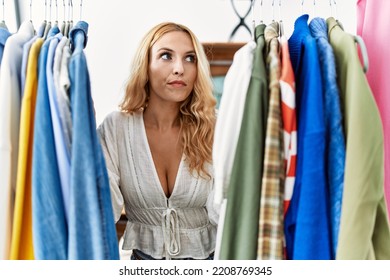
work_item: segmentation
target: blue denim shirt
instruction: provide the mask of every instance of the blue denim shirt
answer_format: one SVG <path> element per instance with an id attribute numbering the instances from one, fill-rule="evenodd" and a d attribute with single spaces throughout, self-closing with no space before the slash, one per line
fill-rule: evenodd
<path id="1" fill-rule="evenodd" d="M 6 41 L 11 34 L 8 30 L 4 28 L 0 28 L 0 64 L 1 66 L 1 62 L 3 54 Z"/>
<path id="2" fill-rule="evenodd" d="M 43 44 L 40 51 L 38 63 L 38 84 L 34 129 L 32 179 L 33 227 L 34 255 L 36 259 L 67 259 L 68 245 L 68 232 L 64 208 L 56 151 L 52 123 L 50 103 L 48 93 L 48 87 L 46 73 L 47 58 L 51 39 L 55 30 L 53 32 Z"/>
<path id="3" fill-rule="evenodd" d="M 333 249 L 332 256 L 335 258 L 338 240 L 342 203 L 342 199 L 344 183 L 344 177 L 346 150 L 345 143 L 345 138 L 343 130 L 343 124 L 340 101 L 340 95 L 336 79 L 336 71 L 335 60 L 332 48 L 328 40 L 327 29 L 327 25 L 325 20 L 321 18 L 314 18 L 309 25 L 312 35 L 316 40 L 319 53 L 321 69 L 324 85 L 324 99 L 326 134 L 326 158 L 330 200 L 330 217 L 332 237 L 332 243 Z"/>
<path id="4" fill-rule="evenodd" d="M 47 81 L 48 89 L 48 93 L 50 104 L 55 144 L 58 165 L 61 184 L 61 187 L 65 210 L 66 219 L 68 219 L 70 190 L 70 168 L 71 164 L 70 160 L 70 156 L 67 150 L 65 139 L 65 134 L 64 130 L 62 126 L 61 119 L 57 97 L 57 91 L 54 82 L 53 71 L 54 57 L 56 48 L 63 35 L 60 32 L 51 39 L 48 54 L 46 68 Z"/>
<path id="5" fill-rule="evenodd" d="M 96 125 L 87 64 L 85 55 L 83 50 L 87 42 L 88 23 L 80 21 L 72 29 L 69 35 L 73 52 L 69 66 L 69 73 L 71 82 L 70 95 L 72 111 L 73 131 L 71 165 L 71 190 L 69 220 L 69 259 L 119 259 L 119 251 L 112 207 L 108 176 L 101 146 L 97 136 Z"/>

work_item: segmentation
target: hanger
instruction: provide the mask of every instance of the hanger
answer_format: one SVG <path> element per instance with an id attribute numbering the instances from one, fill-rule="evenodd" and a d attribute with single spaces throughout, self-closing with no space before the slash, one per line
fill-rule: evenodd
<path id="1" fill-rule="evenodd" d="M 263 18 L 263 0 L 261 0 L 260 5 L 260 24 L 263 24 L 264 23 Z"/>
<path id="2" fill-rule="evenodd" d="M 317 10 L 316 0 L 313 0 L 313 17 L 316 17 L 318 15 Z"/>
<path id="3" fill-rule="evenodd" d="M 363 61 L 363 72 L 366 73 L 367 73 L 369 65 L 369 62 L 367 50 L 363 38 L 357 35 L 353 35 L 354 41 L 359 45 Z"/>
<path id="4" fill-rule="evenodd" d="M 82 18 L 82 12 L 83 4 L 83 0 L 80 0 L 80 12 L 79 10 L 80 14 L 80 19 L 79 19 L 81 22 Z"/>
<path id="5" fill-rule="evenodd" d="M 64 35 L 68 37 L 69 33 L 73 26 L 73 2 L 72 0 L 68 0 L 68 18 L 67 22 L 65 26 L 65 31 Z"/>
<path id="6" fill-rule="evenodd" d="M 282 0 L 279 0 L 279 37 L 285 36 L 284 35 L 284 27 L 282 17 L 281 9 L 282 3 L 281 4 Z"/>
<path id="7" fill-rule="evenodd" d="M 63 21 L 61 25 L 60 31 L 64 36 L 65 34 L 65 29 L 66 21 L 65 23 L 66 13 L 66 9 L 65 0 L 62 0 L 63 4 Z"/>
<path id="8" fill-rule="evenodd" d="M 57 0 L 55 0 L 56 11 L 56 15 L 55 19 L 54 26 L 58 27 L 58 4 Z M 51 3 L 52 1 L 50 0 L 50 10 L 51 8 Z"/>
<path id="9" fill-rule="evenodd" d="M 0 23 L 0 28 L 2 28 L 8 30 L 8 28 L 6 24 L 4 19 L 5 17 L 5 7 L 4 0 L 2 2 L 2 10 L 3 8 L 2 15 L 2 19 Z"/>
<path id="10" fill-rule="evenodd" d="M 272 0 L 272 23 L 275 22 L 275 0 Z"/>
<path id="11" fill-rule="evenodd" d="M 350 35 L 353 37 L 354 41 L 354 42 L 358 44 L 360 48 L 361 54 L 363 61 L 363 72 L 366 73 L 367 73 L 369 66 L 369 61 L 368 54 L 364 41 L 360 36 L 356 35 Z M 333 0 L 333 2 L 332 4 L 332 0 L 330 0 L 331 11 L 331 15 L 336 21 L 340 28 L 344 31 L 344 28 L 340 21 L 338 19 L 337 9 L 337 5 L 336 0 Z M 333 11 L 335 9 L 336 16 L 333 15 Z M 334 4 L 334 9 L 333 6 Z"/>
<path id="12" fill-rule="evenodd" d="M 330 0 L 331 14 L 331 16 L 335 18 L 337 22 L 338 20 L 338 16 L 337 5 L 336 0 L 333 0 L 333 3 L 332 0 Z M 335 15 L 333 14 L 335 11 Z"/>
<path id="13" fill-rule="evenodd" d="M 252 4 L 254 0 L 251 0 L 251 4 L 248 10 L 244 16 L 241 16 L 238 12 L 234 4 L 234 0 L 231 0 L 231 3 L 234 11 L 239 18 L 240 21 L 239 22 L 233 30 L 231 34 L 230 35 L 229 40 L 230 42 L 237 31 L 241 26 L 244 27 L 252 36 L 252 32 L 251 30 L 245 22 L 245 18 L 248 16 L 252 9 Z"/>
<path id="14" fill-rule="evenodd" d="M 252 33 L 252 38 L 255 42 L 256 41 L 256 37 L 255 33 L 256 23 L 254 13 L 254 6 L 256 1 L 255 0 L 251 0 L 251 4 L 252 20 L 252 30 L 251 35 Z"/>
<path id="15" fill-rule="evenodd" d="M 48 22 L 47 17 L 47 0 L 45 0 L 45 5 L 44 3 L 45 7 L 45 27 L 43 35 L 43 39 L 46 39 L 50 29 L 51 29 L 51 17 Z M 51 15 L 51 10 L 50 12 L 50 17 Z"/>

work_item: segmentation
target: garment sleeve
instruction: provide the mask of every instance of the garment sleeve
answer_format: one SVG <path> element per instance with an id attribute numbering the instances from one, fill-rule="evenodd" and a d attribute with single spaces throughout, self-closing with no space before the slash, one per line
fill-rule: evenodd
<path id="1" fill-rule="evenodd" d="M 115 222 L 119 220 L 123 209 L 124 201 L 120 188 L 119 158 L 118 155 L 116 136 L 117 135 L 115 122 L 113 118 L 109 116 L 103 122 L 97 129 L 104 155 L 109 178 L 110 187 L 112 204 Z"/>
<path id="2" fill-rule="evenodd" d="M 212 185 L 212 189 L 207 200 L 206 204 L 206 208 L 208 212 L 209 219 L 211 224 L 216 225 L 218 224 L 219 216 L 219 204 L 215 203 L 215 186 L 214 181 L 213 179 Z"/>

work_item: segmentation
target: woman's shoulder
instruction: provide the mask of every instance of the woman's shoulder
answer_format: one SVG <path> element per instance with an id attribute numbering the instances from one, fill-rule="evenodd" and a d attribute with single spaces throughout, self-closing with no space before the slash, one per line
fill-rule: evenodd
<path id="1" fill-rule="evenodd" d="M 102 123 L 103 126 L 109 125 L 110 126 L 115 125 L 113 126 L 117 126 L 123 123 L 126 123 L 130 119 L 136 118 L 140 113 L 134 112 L 136 113 L 129 113 L 121 111 L 114 111 L 110 113 L 104 118 L 104 119 Z"/>
<path id="2" fill-rule="evenodd" d="M 100 125 L 98 129 L 103 132 L 106 133 L 113 134 L 122 133 L 123 131 L 127 131 L 134 123 L 138 123 L 140 118 L 142 117 L 142 112 L 135 112 L 131 113 L 120 111 L 113 111 L 106 116 L 103 121 Z"/>

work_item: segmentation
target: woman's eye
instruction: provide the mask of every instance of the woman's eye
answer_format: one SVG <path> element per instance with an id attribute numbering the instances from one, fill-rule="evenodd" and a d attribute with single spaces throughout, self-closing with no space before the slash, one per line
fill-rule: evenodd
<path id="1" fill-rule="evenodd" d="M 171 59 L 171 54 L 169 53 L 162 53 L 160 57 L 164 60 L 168 60 Z"/>
<path id="2" fill-rule="evenodd" d="M 191 62 L 195 62 L 196 58 L 195 55 L 189 55 L 186 57 L 186 61 Z"/>

